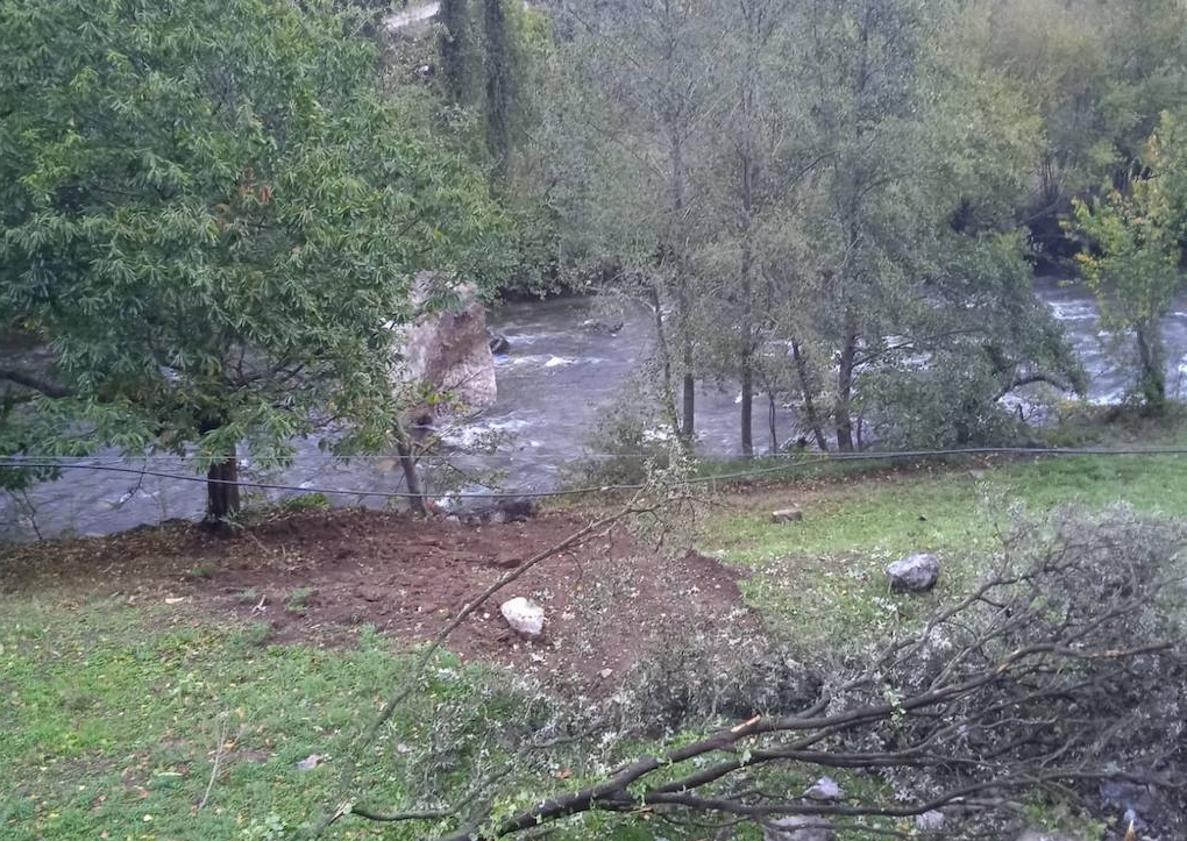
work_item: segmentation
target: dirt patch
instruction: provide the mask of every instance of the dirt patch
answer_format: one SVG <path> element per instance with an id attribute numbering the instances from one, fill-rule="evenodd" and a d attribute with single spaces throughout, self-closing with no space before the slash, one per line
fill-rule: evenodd
<path id="1" fill-rule="evenodd" d="M 215 612 L 269 625 L 273 640 L 330 642 L 350 636 L 349 630 L 369 625 L 396 639 L 413 643 L 428 639 L 464 605 L 505 572 L 564 539 L 588 522 L 578 514 L 549 514 L 526 522 L 475 526 L 368 511 L 296 514 L 257 525 L 230 539 L 215 539 L 195 527 L 181 526 L 81 541 L 14 548 L 0 558 L 0 585 L 8 592 L 56 587 L 93 594 L 121 593 L 134 603 L 164 603 L 179 611 Z M 546 560 L 488 602 L 453 634 L 448 646 L 463 657 L 506 665 L 554 684 L 577 684 L 581 689 L 614 685 L 634 664 L 675 635 L 711 630 L 758 631 L 758 620 L 741 605 L 737 571 L 694 552 L 675 559 L 658 556 L 621 529 Z M 527 596 L 544 607 L 547 618 L 544 639 L 527 643 L 509 629 L 499 612 L 499 603 L 514 596 Z"/>

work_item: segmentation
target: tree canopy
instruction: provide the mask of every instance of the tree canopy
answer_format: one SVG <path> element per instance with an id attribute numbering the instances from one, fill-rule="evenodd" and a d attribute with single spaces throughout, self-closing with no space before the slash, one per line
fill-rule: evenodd
<path id="1" fill-rule="evenodd" d="M 389 327 L 413 317 L 409 288 L 416 272 L 426 269 L 477 277 L 497 262 L 499 221 L 479 171 L 416 118 L 422 111 L 379 85 L 376 44 L 357 35 L 362 19 L 323 2 L 180 0 L 174 3 L 5 0 L 0 5 L 4 45 L 0 58 L 0 324 L 31 334 L 52 348 L 53 364 L 26 405 L 8 413 L 3 446 L 37 452 L 77 451 L 102 444 L 181 451 L 194 444 L 204 464 L 226 463 L 242 440 L 264 461 L 283 459 L 288 441 L 329 420 L 357 436 L 380 440 L 395 411 L 389 374 L 394 354 Z"/>

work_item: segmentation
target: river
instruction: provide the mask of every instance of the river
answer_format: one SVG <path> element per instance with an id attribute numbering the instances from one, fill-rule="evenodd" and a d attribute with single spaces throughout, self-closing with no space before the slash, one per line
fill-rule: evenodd
<path id="1" fill-rule="evenodd" d="M 434 464 L 436 490 L 482 491 L 497 473 L 502 488 L 516 491 L 553 489 L 570 475 L 573 464 L 588 454 L 588 441 L 600 415 L 621 393 L 623 384 L 648 353 L 653 338 L 647 311 L 637 309 L 606 316 L 594 299 L 563 298 L 546 301 L 505 304 L 491 315 L 491 326 L 509 339 L 510 352 L 495 357 L 499 392 L 496 405 L 467 424 L 446 432 L 446 442 L 465 455 L 453 459 L 461 472 Z M 195 519 L 202 515 L 205 491 L 201 483 L 136 474 L 70 470 L 58 481 L 38 484 L 22 500 L 0 496 L 0 539 L 105 534 L 176 518 Z M 1083 288 L 1039 278 L 1035 291 L 1064 327 L 1090 375 L 1089 401 L 1100 404 L 1119 402 L 1128 390 L 1130 342 L 1119 343 L 1101 334 L 1096 304 Z M 325 488 L 361 491 L 405 491 L 397 462 L 391 457 L 362 457 L 343 462 L 318 449 L 314 442 L 300 442 L 293 466 L 267 475 L 256 470 L 248 457 L 243 464 L 244 476 L 305 489 Z M 704 382 L 698 387 L 698 449 L 711 456 L 737 455 L 737 389 Z M 1166 320 L 1169 383 L 1176 395 L 1183 395 L 1187 368 L 1187 300 L 1182 300 Z M 110 452 L 89 461 L 160 472 L 192 475 L 192 468 L 171 455 L 125 460 Z M 756 446 L 765 450 L 767 439 L 766 401 L 756 402 L 754 430 Z M 609 321 L 623 320 L 623 328 L 613 337 L 583 329 L 583 322 L 601 317 Z M 347 493 L 329 497 L 337 505 L 382 505 L 384 499 Z M 792 436 L 794 417 L 781 408 L 777 422 L 781 442 Z M 300 490 L 267 492 L 270 499 L 296 495 Z M 475 451 L 495 438 L 493 451 Z M 260 502 L 261 493 L 248 494 L 248 502 Z"/>

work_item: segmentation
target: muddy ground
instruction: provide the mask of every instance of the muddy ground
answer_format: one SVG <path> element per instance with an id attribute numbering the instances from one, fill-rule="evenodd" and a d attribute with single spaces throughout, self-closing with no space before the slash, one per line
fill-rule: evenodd
<path id="1" fill-rule="evenodd" d="M 472 525 L 372 511 L 333 511 L 280 515 L 221 539 L 187 523 L 87 540 L 10 547 L 0 552 L 0 588 L 7 592 L 122 597 L 134 604 L 164 605 L 173 611 L 267 624 L 276 643 L 349 644 L 355 630 L 368 625 L 404 644 L 432 638 L 451 616 L 501 575 L 566 538 L 589 522 L 582 514 L 552 513 L 519 523 Z M 464 658 L 506 665 L 550 683 L 587 690 L 613 687 L 632 667 L 660 647 L 705 631 L 718 638 L 756 635 L 759 620 L 742 605 L 737 571 L 693 552 L 672 559 L 637 541 L 622 527 L 540 563 L 482 607 L 451 636 L 447 646 Z M 545 638 L 532 643 L 519 638 L 500 616 L 499 603 L 514 596 L 527 596 L 545 607 Z"/>

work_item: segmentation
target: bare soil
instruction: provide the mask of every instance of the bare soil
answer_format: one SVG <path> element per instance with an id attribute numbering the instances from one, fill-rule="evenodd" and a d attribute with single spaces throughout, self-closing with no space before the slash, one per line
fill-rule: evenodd
<path id="1" fill-rule="evenodd" d="M 347 644 L 354 629 L 368 625 L 403 643 L 430 639 L 452 615 L 501 575 L 586 525 L 581 514 L 550 513 L 525 522 L 474 526 L 382 512 L 341 510 L 278 516 L 222 539 L 186 523 L 101 538 L 12 547 L 0 553 L 0 590 L 93 597 L 118 594 L 134 604 L 166 605 L 169 610 L 269 624 L 274 641 L 286 643 Z M 452 635 L 447 646 L 464 658 L 509 666 L 550 683 L 583 691 L 614 686 L 639 661 L 672 639 L 699 632 L 758 633 L 759 620 L 743 606 L 737 583 L 740 572 L 694 552 L 672 560 L 656 553 L 620 529 L 546 560 L 488 602 Z M 515 595 L 531 598 L 546 610 L 545 638 L 533 643 L 520 639 L 503 620 L 498 605 Z"/>

